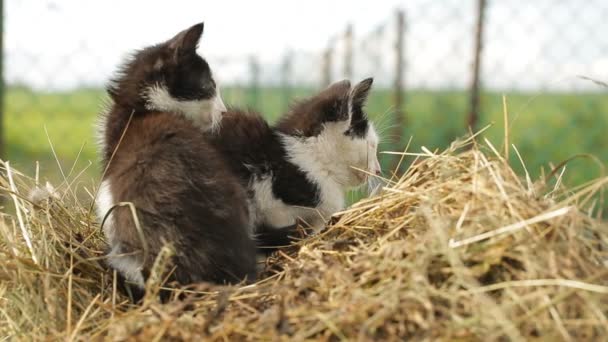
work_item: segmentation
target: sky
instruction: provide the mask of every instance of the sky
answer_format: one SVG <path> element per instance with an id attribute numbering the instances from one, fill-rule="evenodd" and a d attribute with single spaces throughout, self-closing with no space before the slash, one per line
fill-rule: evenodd
<path id="1" fill-rule="evenodd" d="M 355 35 L 354 77 L 374 76 L 380 85 L 390 85 L 394 76 L 395 10 L 400 8 L 406 11 L 406 83 L 411 87 L 434 88 L 462 88 L 469 84 L 473 45 L 474 0 L 332 0 L 276 0 L 254 1 L 218 0 L 212 1 L 190 0 L 161 1 L 129 0 L 5 0 L 5 76 L 9 84 L 23 84 L 40 89 L 59 89 L 103 85 L 124 57 L 132 50 L 165 40 L 192 24 L 205 21 L 205 29 L 199 50 L 223 83 L 246 83 L 250 80 L 249 58 L 255 55 L 261 66 L 261 78 L 264 83 L 278 83 L 280 66 L 288 52 L 294 56 L 290 82 L 313 84 L 320 82 L 320 56 L 331 40 L 335 43 L 334 79 L 344 77 L 341 65 L 343 41 L 339 39 L 348 22 L 353 24 Z M 578 74 L 602 80 L 608 79 L 608 7 L 608 1 L 548 0 L 525 1 L 521 0 L 499 1 L 489 1 L 482 68 L 482 82 L 490 88 L 545 89 L 595 89 L 593 84 L 577 79 Z"/>

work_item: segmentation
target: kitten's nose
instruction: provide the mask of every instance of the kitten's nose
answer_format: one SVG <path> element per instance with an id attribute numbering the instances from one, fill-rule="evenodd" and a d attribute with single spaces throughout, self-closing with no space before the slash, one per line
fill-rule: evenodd
<path id="1" fill-rule="evenodd" d="M 382 174 L 382 169 L 380 164 L 378 160 L 377 159 L 374 163 L 375 165 L 374 169 L 376 170 L 375 173 L 377 176 L 381 176 Z"/>
<path id="2" fill-rule="evenodd" d="M 228 111 L 221 97 L 218 94 L 215 99 L 215 106 L 220 113 L 223 114 Z"/>

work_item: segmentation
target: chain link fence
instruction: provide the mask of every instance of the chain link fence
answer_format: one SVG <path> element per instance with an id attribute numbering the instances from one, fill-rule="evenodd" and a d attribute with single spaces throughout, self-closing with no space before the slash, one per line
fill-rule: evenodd
<path id="1" fill-rule="evenodd" d="M 388 143 L 385 148 L 401 149 L 412 135 L 416 146 L 443 147 L 456 137 L 466 134 L 471 125 L 478 129 L 503 120 L 503 93 L 505 96 L 513 140 L 535 170 L 555 164 L 577 153 L 594 153 L 605 164 L 608 159 L 608 143 L 604 137 L 608 113 L 607 89 L 601 85 L 608 77 L 608 1 L 544 0 L 530 1 L 466 0 L 408 0 L 396 8 L 387 7 L 385 19 L 374 23 L 343 23 L 343 28 L 327 34 L 315 50 L 299 48 L 296 38 L 282 53 L 272 56 L 255 51 L 237 54 L 208 52 L 206 56 L 220 77 L 226 102 L 234 105 L 255 107 L 271 118 L 286 110 L 292 98 L 311 93 L 330 82 L 345 78 L 357 80 L 373 75 L 376 89 L 369 108 L 376 114 Z M 117 5 L 102 2 L 5 0 L 3 64 L 5 85 L 4 92 L 5 137 L 7 158 L 26 163 L 50 155 L 48 140 L 59 139 L 55 147 L 59 161 L 75 159 L 83 141 L 90 141 L 82 150 L 85 159 L 95 160 L 91 126 L 103 97 L 103 85 L 126 52 L 149 43 L 137 39 L 137 32 L 143 30 L 134 23 L 132 27 L 114 27 L 110 16 L 105 28 L 89 29 L 91 6 L 99 9 Z M 495 123 L 487 134 L 501 142 L 503 127 Z M 149 36 L 166 37 L 160 22 L 144 29 L 159 32 Z M 180 2 L 180 11 L 196 10 L 196 2 Z M 597 171 L 585 171 L 576 181 L 596 175 Z M 123 39 L 115 38 L 125 32 Z"/>

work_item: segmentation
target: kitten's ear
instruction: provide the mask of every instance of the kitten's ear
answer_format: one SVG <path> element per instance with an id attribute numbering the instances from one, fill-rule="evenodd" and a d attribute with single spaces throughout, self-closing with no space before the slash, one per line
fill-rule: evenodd
<path id="1" fill-rule="evenodd" d="M 201 22 L 179 33 L 169 41 L 169 47 L 175 51 L 173 55 L 177 58 L 185 55 L 190 54 L 196 53 L 197 48 L 204 29 L 204 24 L 205 23 Z"/>
<path id="2" fill-rule="evenodd" d="M 362 81 L 356 85 L 352 90 L 350 95 L 352 106 L 362 108 L 365 104 L 369 95 L 373 82 L 373 78 L 370 77 Z"/>
<path id="3" fill-rule="evenodd" d="M 370 92 L 373 81 L 373 78 L 370 77 L 356 84 L 350 93 L 349 99 L 350 103 L 350 114 L 349 112 L 351 122 L 357 122 L 363 120 L 367 118 L 365 112 L 363 108 L 365 105 Z"/>

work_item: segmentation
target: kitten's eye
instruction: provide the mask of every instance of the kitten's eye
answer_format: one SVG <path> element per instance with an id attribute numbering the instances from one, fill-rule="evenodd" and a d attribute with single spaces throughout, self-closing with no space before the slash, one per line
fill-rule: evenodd
<path id="1" fill-rule="evenodd" d="M 203 82 L 201 88 L 204 92 L 209 93 L 213 93 L 216 88 L 216 84 L 214 80 L 212 79 L 210 80 L 203 80 Z"/>
<path id="2" fill-rule="evenodd" d="M 201 89 L 206 92 L 211 92 L 215 89 L 214 85 L 209 83 L 208 81 L 204 81 L 202 85 L 201 84 Z"/>

